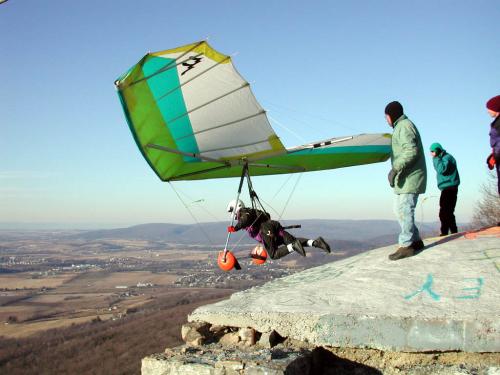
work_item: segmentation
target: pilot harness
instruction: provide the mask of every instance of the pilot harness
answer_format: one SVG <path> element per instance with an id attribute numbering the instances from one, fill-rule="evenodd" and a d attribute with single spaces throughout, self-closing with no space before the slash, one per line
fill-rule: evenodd
<path id="1" fill-rule="evenodd" d="M 236 202 L 235 206 L 238 204 L 242 189 L 245 178 L 246 179 L 248 188 L 251 205 L 252 209 L 261 211 L 261 213 L 257 216 L 252 225 L 259 219 L 260 215 L 265 215 L 270 216 L 264 207 L 259 198 L 253 187 L 250 175 L 248 166 L 248 162 L 244 162 L 242 172 L 235 202 Z M 229 241 L 231 236 L 231 232 L 228 232 L 222 256 L 221 258 L 222 262 L 226 262 L 226 258 L 229 251 L 228 248 Z M 236 207 L 231 211 L 231 226 L 234 226 L 234 222 L 236 218 Z M 266 258 L 260 255 L 252 253 L 249 257 L 260 260 L 266 260 Z M 241 270 L 241 267 L 236 259 L 233 255 L 235 262 L 234 268 L 237 270 Z M 284 227 L 284 229 L 299 228 L 302 226 L 300 225 L 292 225 Z"/>

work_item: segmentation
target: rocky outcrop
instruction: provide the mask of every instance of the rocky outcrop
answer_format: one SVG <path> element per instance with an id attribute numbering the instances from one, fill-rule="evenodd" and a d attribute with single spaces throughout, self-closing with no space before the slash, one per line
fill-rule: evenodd
<path id="1" fill-rule="evenodd" d="M 238 375 L 242 374 L 249 375 L 281 375 L 285 374 L 298 375 L 305 375 L 311 373 L 309 357 L 303 353 L 288 349 L 275 350 L 263 349 L 248 351 L 236 347 L 230 348 L 214 344 L 202 348 L 178 348 L 169 351 L 164 354 L 159 354 L 144 358 L 142 362 L 142 375 L 177 375 L 194 374 L 199 375 L 203 374 L 212 375 Z"/>
<path id="2" fill-rule="evenodd" d="M 157 354 L 144 358 L 142 362 L 142 375 L 280 375 L 331 375 L 335 374 L 352 375 L 500 375 L 499 357 L 491 353 L 412 353 L 386 352 L 370 349 L 362 349 L 294 347 L 285 341 L 270 349 L 257 348 L 227 347 L 214 343 L 198 347 L 183 346 L 167 350 L 161 354 Z"/>
<path id="3" fill-rule="evenodd" d="M 167 348 L 164 353 L 150 356 L 142 359 L 142 375 L 265 375 L 295 375 L 340 374 L 373 375 L 381 374 L 392 375 L 400 374 L 423 375 L 433 374 L 440 375 L 500 375 L 500 356 L 496 353 L 459 353 L 455 352 L 437 353 L 413 353 L 387 352 L 371 349 L 356 349 L 325 347 L 319 347 L 290 338 L 281 337 L 274 331 L 262 333 L 249 328 L 214 326 L 200 322 L 185 324 L 182 328 L 182 334 L 186 341 L 186 345 L 175 348 Z M 188 342 L 192 337 L 196 338 L 195 342 Z"/>

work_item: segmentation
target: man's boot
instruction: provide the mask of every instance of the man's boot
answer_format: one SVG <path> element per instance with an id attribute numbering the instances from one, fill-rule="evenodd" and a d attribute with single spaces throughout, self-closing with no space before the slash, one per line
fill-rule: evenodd
<path id="1" fill-rule="evenodd" d="M 305 257 L 306 255 L 305 251 L 302 245 L 299 240 L 295 240 L 291 245 L 292 245 L 292 249 L 298 253 L 302 256 Z"/>
<path id="2" fill-rule="evenodd" d="M 327 253 L 331 253 L 331 251 L 330 247 L 326 241 L 321 237 L 319 237 L 313 241 L 313 246 L 319 248 L 323 250 Z"/>
<path id="3" fill-rule="evenodd" d="M 406 247 L 401 247 L 394 253 L 389 255 L 389 259 L 392 260 L 397 260 L 412 256 L 414 255 L 414 249 L 410 246 Z"/>

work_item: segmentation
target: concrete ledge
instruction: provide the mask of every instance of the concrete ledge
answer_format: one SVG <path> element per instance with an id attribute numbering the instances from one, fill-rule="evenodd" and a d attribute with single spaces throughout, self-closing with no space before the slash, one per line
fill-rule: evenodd
<path id="1" fill-rule="evenodd" d="M 394 246 L 378 249 L 350 258 L 311 269 L 232 295 L 228 300 L 198 308 L 189 317 L 189 321 L 202 321 L 217 325 L 253 328 L 260 332 L 276 331 L 281 335 L 316 345 L 339 346 L 415 352 L 436 351 L 500 352 L 500 228 L 496 227 L 470 236 L 457 235 L 426 240 L 426 249 L 416 256 L 396 261 L 388 260 L 387 256 L 395 250 Z"/>

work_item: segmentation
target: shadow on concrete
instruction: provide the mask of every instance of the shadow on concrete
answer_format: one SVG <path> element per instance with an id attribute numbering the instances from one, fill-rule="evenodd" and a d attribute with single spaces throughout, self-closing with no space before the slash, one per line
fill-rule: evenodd
<path id="1" fill-rule="evenodd" d="M 432 248 L 433 247 L 449 242 L 455 240 L 464 236 L 464 233 L 456 233 L 444 237 L 433 243 L 424 247 L 422 250 L 417 251 L 414 255 L 417 255 L 422 252 Z"/>
<path id="2" fill-rule="evenodd" d="M 347 375 L 382 375 L 383 373 L 379 370 L 363 364 L 339 357 L 326 349 L 319 347 L 313 350 L 308 357 L 304 357 L 298 358 L 287 366 L 285 373 L 287 375 L 336 375 L 340 374 Z"/>

